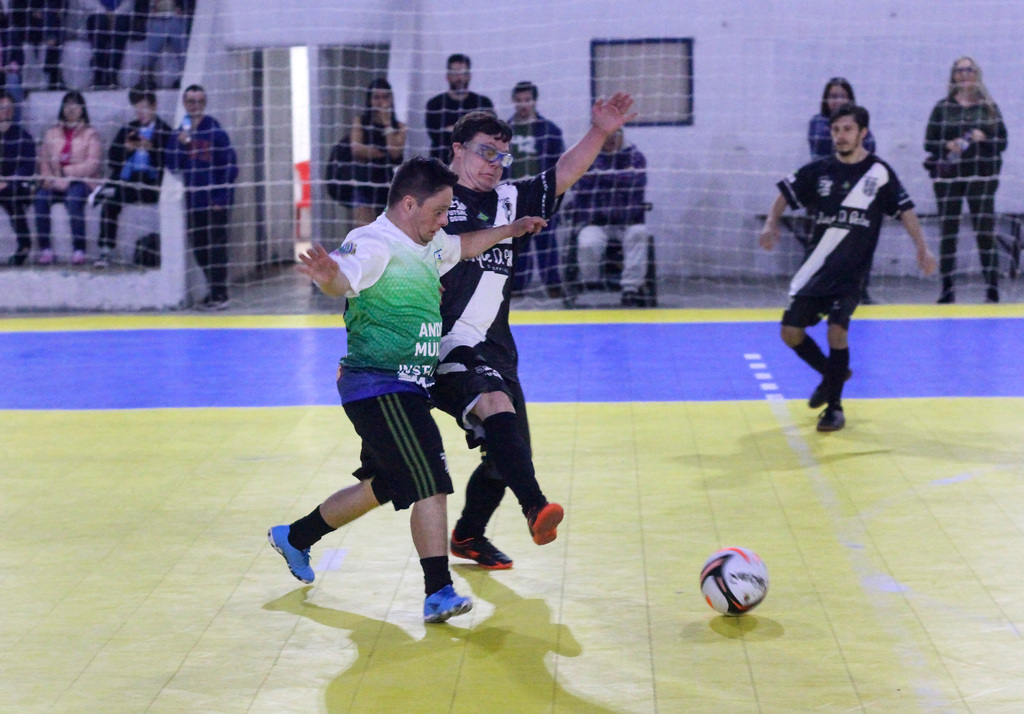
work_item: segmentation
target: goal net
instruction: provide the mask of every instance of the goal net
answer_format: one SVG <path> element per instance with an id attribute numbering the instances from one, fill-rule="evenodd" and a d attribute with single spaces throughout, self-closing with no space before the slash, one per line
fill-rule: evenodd
<path id="1" fill-rule="evenodd" d="M 926 125 L 934 105 L 947 94 L 954 59 L 972 56 L 1010 131 L 995 197 L 993 240 L 1003 301 L 1018 301 L 1017 272 L 1024 198 L 1020 178 L 1021 146 L 1015 132 L 1022 85 L 1012 53 L 1024 28 L 1024 5 L 1009 0 L 933 3 L 848 2 L 726 3 L 590 0 L 487 2 L 284 0 L 200 0 L 186 3 L 188 43 L 181 76 L 170 43 L 153 53 L 147 46 L 146 23 L 133 19 L 113 87 L 96 87 L 96 39 L 87 18 L 69 10 L 63 28 L 61 67 L 65 86 L 82 92 L 103 145 L 102 178 L 115 181 L 106 155 L 119 128 L 134 117 L 127 90 L 141 82 L 156 91 L 159 115 L 177 131 L 183 121 L 182 89 L 197 83 L 207 92 L 206 113 L 222 125 L 236 154 L 238 171 L 227 227 L 228 290 L 233 309 L 251 312 L 313 312 L 337 309 L 294 271 L 295 255 L 313 240 L 333 249 L 358 220 L 351 195 L 326 181 L 332 153 L 366 109 L 373 80 L 388 80 L 397 119 L 407 126 L 403 157 L 430 153 L 426 103 L 450 88 L 446 60 L 457 52 L 471 59 L 469 90 L 489 98 L 500 118 L 514 115 L 513 88 L 525 80 L 538 87 L 537 112 L 560 128 L 569 147 L 585 133 L 593 98 L 619 90 L 633 93 L 639 118 L 624 129 L 624 142 L 644 154 L 646 169 L 644 224 L 651 237 L 644 255 L 644 287 L 660 307 L 780 306 L 805 250 L 806 214 L 789 210 L 779 246 L 771 252 L 758 248 L 758 235 L 780 179 L 810 160 L 808 129 L 830 77 L 848 79 L 859 103 L 869 109 L 877 153 L 892 166 L 917 206 L 930 247 L 938 255 L 940 230 L 933 184 L 923 166 Z M 33 247 L 24 265 L 0 269 L 0 310 L 178 310 L 200 305 L 211 287 L 189 244 L 182 174 L 166 171 L 156 204 L 124 204 L 110 266 L 96 267 L 102 206 L 85 206 L 85 259 L 76 265 L 70 200 L 51 206 L 53 265 L 39 265 L 37 205 L 28 205 Z M 613 240 L 596 265 L 579 266 L 579 226 L 565 209 L 554 234 L 554 272 L 541 270 L 536 256 L 517 306 L 528 309 L 619 306 L 624 255 Z M 871 298 L 884 303 L 934 303 L 940 280 L 919 275 L 912 244 L 896 221 L 886 218 L 871 275 Z M 57 117 L 64 92 L 48 88 L 44 52 L 26 44 L 21 122 L 38 143 Z M 985 294 L 978 246 L 965 204 L 955 276 L 963 302 L 980 302 Z M 136 253 L 140 240 L 159 236 L 159 265 L 140 265 Z M 0 249 L 4 258 L 17 252 L 15 228 L 0 214 Z M 358 190 L 362 182 L 359 172 L 341 181 Z"/>

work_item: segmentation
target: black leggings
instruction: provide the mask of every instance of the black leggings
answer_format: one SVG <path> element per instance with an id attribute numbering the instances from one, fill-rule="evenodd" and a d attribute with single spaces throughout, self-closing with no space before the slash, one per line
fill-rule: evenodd
<path id="1" fill-rule="evenodd" d="M 944 285 L 951 286 L 956 267 L 957 240 L 963 201 L 966 198 L 974 229 L 985 280 L 989 286 L 996 287 L 998 279 L 998 262 L 994 234 L 996 217 L 994 203 L 994 197 L 999 181 L 998 177 L 976 177 L 964 179 L 940 180 L 933 183 L 939 217 L 941 221 L 940 272 Z"/>

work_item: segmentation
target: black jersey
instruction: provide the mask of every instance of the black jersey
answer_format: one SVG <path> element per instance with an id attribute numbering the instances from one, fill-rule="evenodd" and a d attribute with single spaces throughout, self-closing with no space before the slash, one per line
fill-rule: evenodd
<path id="1" fill-rule="evenodd" d="M 503 241 L 476 258 L 463 260 L 442 277 L 442 336 L 440 354 L 442 360 L 455 346 L 474 346 L 493 368 L 506 377 L 517 379 L 517 352 L 509 327 L 508 318 L 512 279 L 517 257 L 529 235 Z M 459 185 L 454 186 L 454 198 L 448 213 L 449 222 L 444 231 L 453 235 L 509 224 L 524 215 L 550 218 L 560 203 L 556 195 L 555 172 L 553 168 L 533 178 L 499 185 L 494 191 L 481 193 Z"/>
<path id="2" fill-rule="evenodd" d="M 844 164 L 833 155 L 810 163 L 778 183 L 778 188 L 792 209 L 804 207 L 810 210 L 814 223 L 809 253 L 791 281 L 789 296 L 829 296 L 860 292 L 862 283 L 870 269 L 884 215 L 895 217 L 914 206 L 890 165 L 870 153 L 865 159 L 855 164 Z"/>

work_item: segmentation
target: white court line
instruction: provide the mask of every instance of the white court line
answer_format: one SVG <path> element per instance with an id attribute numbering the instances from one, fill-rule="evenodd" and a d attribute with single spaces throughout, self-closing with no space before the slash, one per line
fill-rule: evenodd
<path id="1" fill-rule="evenodd" d="M 870 540 L 860 517 L 845 517 L 842 513 L 839 497 L 826 478 L 819 463 L 792 418 L 783 394 L 779 391 L 772 391 L 765 395 L 790 447 L 796 455 L 833 527 L 839 541 L 843 546 L 865 593 L 875 610 L 879 621 L 895 641 L 896 656 L 914 672 L 916 692 L 926 711 L 948 711 L 952 705 L 945 699 L 940 687 L 929 672 L 926 658 L 908 630 L 902 625 L 892 599 L 893 595 L 902 597 L 905 588 L 887 573 L 880 571 L 871 564 L 863 546 Z M 749 361 L 762 359 L 760 354 L 747 353 L 743 356 Z"/>
<path id="2" fill-rule="evenodd" d="M 323 549 L 320 559 L 314 569 L 317 572 L 323 572 L 339 570 L 347 554 L 347 548 L 341 548 L 337 549 Z"/>

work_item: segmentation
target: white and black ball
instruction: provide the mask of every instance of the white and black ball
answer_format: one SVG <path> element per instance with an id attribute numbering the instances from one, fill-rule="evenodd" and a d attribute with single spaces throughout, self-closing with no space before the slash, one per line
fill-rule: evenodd
<path id="1" fill-rule="evenodd" d="M 760 557 L 749 549 L 738 547 L 729 547 L 715 552 L 705 562 L 700 575 L 701 590 L 708 604 L 715 610 L 724 615 L 737 616 L 747 613 L 762 602 L 767 594 L 769 579 L 766 567 Z"/>

